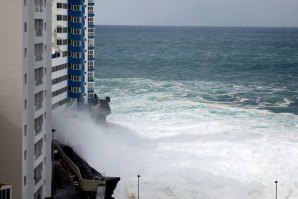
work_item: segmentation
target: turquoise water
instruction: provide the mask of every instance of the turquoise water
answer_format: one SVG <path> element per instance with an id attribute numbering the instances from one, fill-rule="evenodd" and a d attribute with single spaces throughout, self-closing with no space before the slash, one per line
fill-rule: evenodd
<path id="1" fill-rule="evenodd" d="M 141 157 L 135 170 L 142 174 L 142 198 L 181 199 L 215 198 L 238 199 L 265 199 L 274 198 L 274 180 L 280 180 L 279 191 L 280 197 L 292 199 L 298 198 L 298 170 L 298 88 L 298 28 L 210 28 L 180 27 L 139 27 L 117 26 L 96 26 L 96 91 L 101 96 L 111 96 L 112 115 L 108 117 L 109 122 L 118 124 L 132 130 L 149 143 L 142 145 L 130 143 L 121 155 L 121 160 L 132 153 L 131 144 L 135 148 Z M 138 173 L 128 172 L 129 180 L 121 182 L 127 196 L 136 194 L 134 177 Z M 131 171 L 135 166 L 129 165 Z M 119 165 L 127 165 L 122 161 Z"/>

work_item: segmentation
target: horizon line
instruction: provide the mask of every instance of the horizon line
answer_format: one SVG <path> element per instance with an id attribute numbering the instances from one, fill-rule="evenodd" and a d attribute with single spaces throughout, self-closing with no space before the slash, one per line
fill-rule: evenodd
<path id="1" fill-rule="evenodd" d="M 144 27 L 198 27 L 215 28 L 220 28 L 218 27 L 225 28 L 298 28 L 298 26 L 236 26 L 238 25 L 233 26 L 213 25 L 142 25 L 134 24 L 129 25 L 113 24 L 95 24 L 95 26 L 130 26 L 137 27 L 135 26 Z"/>

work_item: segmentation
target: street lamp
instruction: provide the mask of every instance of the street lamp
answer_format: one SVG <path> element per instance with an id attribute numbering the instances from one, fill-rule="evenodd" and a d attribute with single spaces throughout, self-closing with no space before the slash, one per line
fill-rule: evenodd
<path id="1" fill-rule="evenodd" d="M 142 176 L 138 175 L 137 174 L 138 180 L 138 199 L 139 199 L 139 178 Z"/>
<path id="2" fill-rule="evenodd" d="M 276 184 L 276 188 L 275 199 L 277 199 L 277 187 L 278 181 L 273 182 Z"/>

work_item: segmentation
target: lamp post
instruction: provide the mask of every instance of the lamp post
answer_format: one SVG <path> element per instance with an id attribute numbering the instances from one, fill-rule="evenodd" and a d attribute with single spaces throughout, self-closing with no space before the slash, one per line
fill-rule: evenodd
<path id="1" fill-rule="evenodd" d="M 273 182 L 276 184 L 276 188 L 275 199 L 277 199 L 277 187 L 278 181 Z"/>
<path id="2" fill-rule="evenodd" d="M 138 180 L 138 199 L 139 199 L 139 178 L 142 176 L 138 175 L 137 174 Z"/>

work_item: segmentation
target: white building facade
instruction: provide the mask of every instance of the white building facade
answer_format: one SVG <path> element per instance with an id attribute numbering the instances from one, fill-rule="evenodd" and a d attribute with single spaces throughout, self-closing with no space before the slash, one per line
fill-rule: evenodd
<path id="1" fill-rule="evenodd" d="M 52 0 L 52 109 L 55 111 L 60 111 L 65 109 L 69 101 L 68 94 L 68 29 L 68 5 L 67 0 Z"/>
<path id="2" fill-rule="evenodd" d="M 54 111 L 59 110 L 63 110 L 73 104 L 88 104 L 93 103 L 95 83 L 94 78 L 94 40 L 95 32 L 93 19 L 94 15 L 94 0 L 53 0 L 52 3 L 52 82 L 52 107 Z"/>
<path id="3" fill-rule="evenodd" d="M 1 45 L 0 54 L 1 59 L 0 66 L 1 77 L 0 110 L 0 181 L 12 185 L 12 194 L 13 198 L 32 199 L 51 197 L 52 159 L 51 145 L 52 141 L 51 110 L 51 7 L 51 1 L 47 0 L 0 0 L 0 18 L 1 16 L 0 41 Z M 9 16 L 13 13 L 13 18 Z"/>

